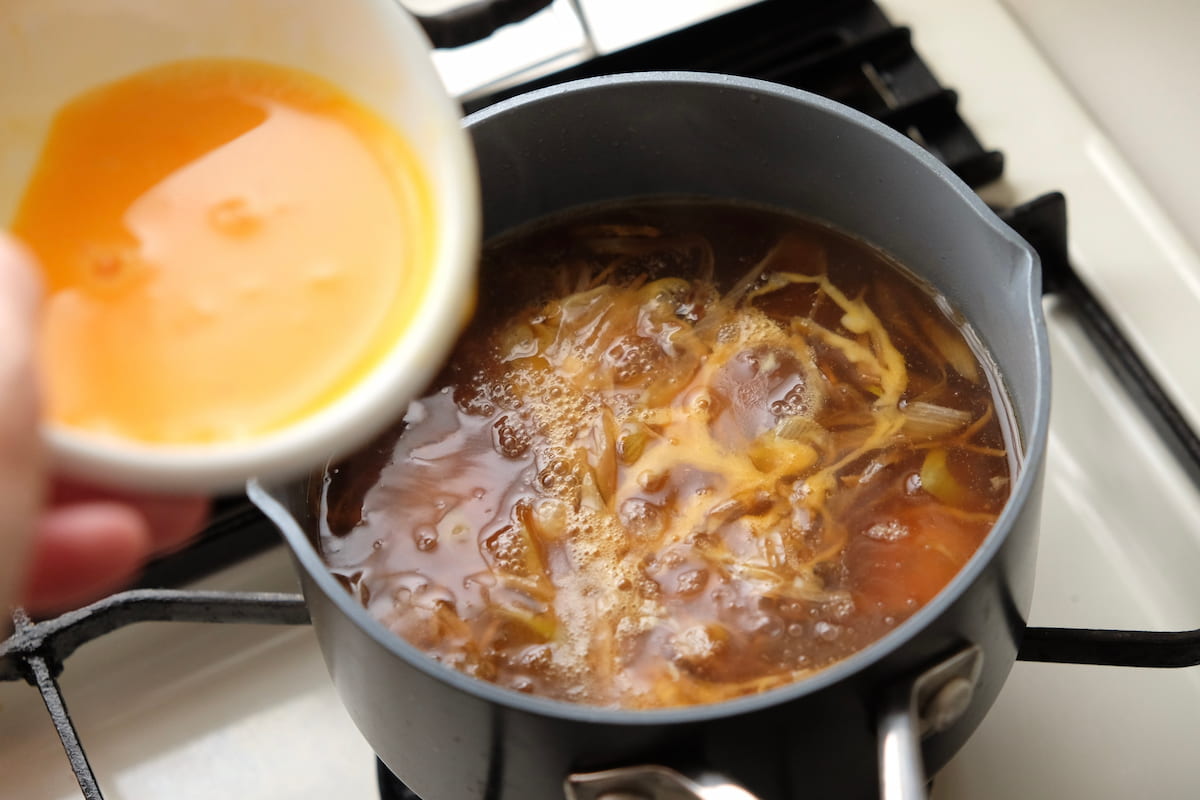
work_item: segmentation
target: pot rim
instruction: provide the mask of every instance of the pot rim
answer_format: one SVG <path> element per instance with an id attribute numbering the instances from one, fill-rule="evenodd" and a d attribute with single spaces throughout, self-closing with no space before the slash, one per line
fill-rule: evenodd
<path id="1" fill-rule="evenodd" d="M 672 71 L 614 75 L 569 82 L 519 95 L 468 116 L 463 123 L 468 130 L 482 122 L 514 112 L 560 94 L 610 90 L 616 87 L 649 83 L 691 85 L 750 92 L 812 107 L 855 127 L 867 129 L 885 141 L 901 157 L 914 159 L 937 175 L 1018 258 L 1012 281 L 1027 288 L 1021 322 L 1032 327 L 1037 391 L 1027 423 L 1018 475 L 1009 499 L 993 527 L 969 561 L 935 597 L 885 635 L 850 656 L 807 677 L 770 690 L 717 703 L 656 709 L 621 709 L 583 705 L 526 694 L 471 677 L 438 662 L 379 623 L 337 583 L 303 530 L 271 492 L 255 479 L 247 483 L 247 494 L 280 528 L 298 563 L 328 598 L 378 644 L 423 673 L 485 701 L 518 711 L 568 720 L 600 724 L 641 726 L 697 723 L 744 714 L 787 703 L 818 692 L 859 675 L 901 649 L 957 601 L 997 555 L 1038 483 L 1048 435 L 1050 400 L 1050 373 L 1048 341 L 1040 297 L 1040 263 L 1037 253 L 948 168 L 914 142 L 871 117 L 821 96 L 766 81 L 709 73 Z"/>

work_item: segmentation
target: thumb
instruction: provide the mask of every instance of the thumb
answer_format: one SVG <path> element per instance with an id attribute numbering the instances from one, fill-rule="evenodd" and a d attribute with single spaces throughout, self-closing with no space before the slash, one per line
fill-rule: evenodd
<path id="1" fill-rule="evenodd" d="M 34 362 L 37 319 L 41 293 L 41 280 L 31 255 L 12 238 L 0 231 L 0 632 L 7 628 L 8 607 L 14 600 L 23 579 L 33 530 L 42 502 L 46 479 L 46 459 L 40 438 L 38 393 Z"/>

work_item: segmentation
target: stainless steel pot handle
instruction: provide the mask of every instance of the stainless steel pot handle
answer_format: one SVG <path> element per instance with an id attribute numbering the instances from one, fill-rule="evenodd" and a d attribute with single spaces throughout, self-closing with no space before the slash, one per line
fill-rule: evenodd
<path id="1" fill-rule="evenodd" d="M 968 645 L 927 669 L 897 684 L 885 698 L 878 720 L 878 750 L 881 800 L 925 800 L 927 796 L 921 742 L 923 738 L 946 729 L 960 718 L 969 706 L 982 668 L 983 650 L 977 645 Z M 758 800 L 755 796 L 726 777 L 715 773 L 704 773 L 690 777 L 663 766 L 644 765 L 587 773 L 574 773 L 565 780 L 564 789 L 567 800 Z"/>
<path id="2" fill-rule="evenodd" d="M 655 765 L 645 765 L 588 773 L 571 774 L 565 782 L 564 789 L 567 800 L 758 800 L 755 796 L 725 777 L 712 773 L 703 773 L 692 778 L 666 767 Z"/>
<path id="3" fill-rule="evenodd" d="M 885 700 L 878 721 L 878 749 L 881 800 L 925 800 L 927 795 L 921 743 L 922 738 L 947 729 L 959 719 L 969 706 L 982 668 L 983 650 L 977 645 L 969 645 L 915 676 L 896 685 Z"/>

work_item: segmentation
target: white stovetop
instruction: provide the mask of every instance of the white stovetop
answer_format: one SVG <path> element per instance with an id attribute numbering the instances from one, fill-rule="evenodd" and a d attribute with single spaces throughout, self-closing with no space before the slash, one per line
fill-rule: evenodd
<path id="1" fill-rule="evenodd" d="M 151 623 L 118 632 L 86 646 L 69 660 L 61 682 L 107 800 L 242 800 L 312 800 L 376 798 L 372 757 L 332 692 L 310 629 Z M 1006 179 L 986 194 L 1008 204 L 1058 188 L 1068 195 L 1075 264 L 1149 354 L 1194 420 L 1200 420 L 1200 374 L 1185 327 L 1200 318 L 1200 260 L 1173 224 L 1191 213 L 1173 194 L 1168 218 L 1134 170 L 1139 161 L 1118 150 L 1108 128 L 1095 122 L 1081 99 L 1059 79 L 1073 67 L 1046 60 L 1036 45 L 1061 41 L 1062 32 L 1036 12 L 1039 4 L 1007 0 L 1030 20 L 1022 23 L 998 0 L 879 0 L 894 22 L 913 26 L 915 45 L 945 84 L 959 90 L 963 114 L 986 145 L 1005 151 Z M 1063 308 L 1048 307 L 1054 365 L 1054 399 L 1041 546 L 1032 620 L 1035 625 L 1184 628 L 1200 626 L 1200 496 L 1177 470 Z M 936 779 L 935 800 L 1087 797 L 1093 800 L 1200 797 L 1200 762 L 1193 753 L 1200 734 L 1200 670 L 1158 671 L 1018 663 L 992 712 L 964 750 Z M 37 693 L 26 686 L 0 683 L 0 799 L 63 800 L 80 796 Z M 558 0 L 553 11 L 496 40 L 439 57 L 447 83 L 462 93 L 478 82 L 479 62 L 509 69 L 576 58 L 586 45 L 566 0 Z M 744 2 L 716 0 L 585 0 L 595 41 L 603 51 Z M 278 549 L 229 570 L 205 584 L 215 588 L 294 590 L 289 563 Z M 1147 125 L 1172 126 L 1173 117 L 1147 121 Z M 443 0 L 423 0 L 424 9 L 446 4 Z"/>

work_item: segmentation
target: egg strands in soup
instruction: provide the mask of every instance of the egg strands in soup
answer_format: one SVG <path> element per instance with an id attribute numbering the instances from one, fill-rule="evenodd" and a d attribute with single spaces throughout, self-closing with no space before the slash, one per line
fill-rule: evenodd
<path id="1" fill-rule="evenodd" d="M 1009 411 L 990 363 L 943 300 L 879 253 L 828 228 L 772 211 L 722 203 L 663 201 L 575 212 L 507 235 L 484 250 L 484 296 L 489 298 L 430 393 L 374 446 L 329 470 L 322 502 L 322 553 L 333 570 L 376 618 L 441 662 L 513 689 L 596 706 L 646 708 L 715 702 L 787 684 L 859 650 L 909 616 L 947 583 L 983 541 L 1007 499 L 1014 464 Z"/>

